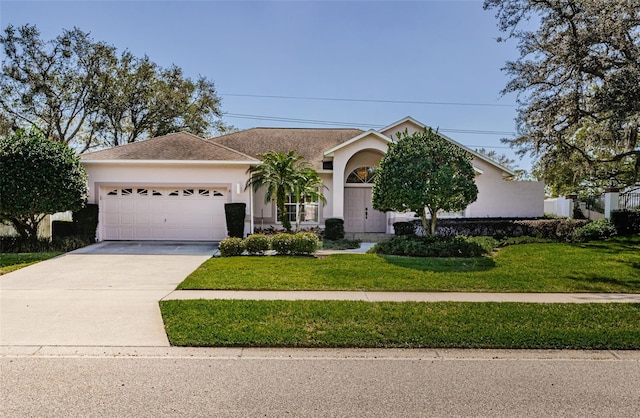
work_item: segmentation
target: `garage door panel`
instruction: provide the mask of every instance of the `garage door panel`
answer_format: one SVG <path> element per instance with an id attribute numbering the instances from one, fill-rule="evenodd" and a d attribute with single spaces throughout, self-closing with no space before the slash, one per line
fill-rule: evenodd
<path id="1" fill-rule="evenodd" d="M 228 200 L 226 191 L 209 188 L 169 188 L 153 187 L 149 188 L 133 187 L 125 187 L 117 188 L 111 187 L 107 190 L 103 190 L 101 202 L 101 210 L 104 223 L 102 230 L 104 239 L 111 240 L 219 240 L 226 237 L 226 222 L 224 214 L 224 205 Z"/>

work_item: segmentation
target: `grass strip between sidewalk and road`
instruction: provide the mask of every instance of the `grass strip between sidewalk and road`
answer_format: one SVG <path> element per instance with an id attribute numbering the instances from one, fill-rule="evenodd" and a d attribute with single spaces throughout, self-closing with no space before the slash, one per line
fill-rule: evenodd
<path id="1" fill-rule="evenodd" d="M 560 304 L 444 302 L 434 303 L 394 302 L 239 300 L 170 300 L 159 303 L 171 345 L 180 346 L 312 347 L 411 348 L 489 348 L 512 349 L 640 349 L 640 304 Z"/>
<path id="2" fill-rule="evenodd" d="M 44 253 L 0 253 L 0 275 L 5 274 L 36 263 L 42 261 L 55 257 L 63 253 L 60 252 L 46 252 Z"/>
<path id="3" fill-rule="evenodd" d="M 467 258 L 420 258 L 363 254 L 338 254 L 323 258 L 274 256 L 213 258 L 205 262 L 179 285 L 178 289 L 255 290 L 326 290 L 500 292 L 554 292 L 565 293 L 600 292 L 640 293 L 640 235 L 584 244 L 571 244 L 561 243 L 513 245 L 501 249 L 491 257 Z"/>

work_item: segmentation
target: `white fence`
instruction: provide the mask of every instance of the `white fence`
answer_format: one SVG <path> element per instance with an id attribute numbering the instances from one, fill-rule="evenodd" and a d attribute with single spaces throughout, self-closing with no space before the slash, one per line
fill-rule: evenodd
<path id="1" fill-rule="evenodd" d="M 38 230 L 38 236 L 41 238 L 50 238 L 52 234 L 52 222 L 57 220 L 72 221 L 72 211 L 66 212 L 61 212 L 50 215 L 45 216 L 45 217 L 40 224 Z M 0 223 L 0 236 L 14 236 L 18 235 L 16 231 L 12 225 L 8 224 Z"/>

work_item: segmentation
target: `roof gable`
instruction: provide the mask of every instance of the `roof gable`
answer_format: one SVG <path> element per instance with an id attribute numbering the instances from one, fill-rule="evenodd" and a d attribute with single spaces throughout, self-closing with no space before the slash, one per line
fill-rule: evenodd
<path id="1" fill-rule="evenodd" d="M 392 140 L 388 137 L 375 130 L 369 130 L 364 132 L 359 135 L 348 140 L 324 152 L 324 156 L 331 156 L 337 151 L 366 137 L 372 136 L 386 143 L 392 142 Z"/>
<path id="2" fill-rule="evenodd" d="M 487 163 L 505 173 L 511 176 L 515 175 L 515 172 L 511 169 L 503 166 L 489 158 L 465 146 L 443 134 L 436 131 L 438 135 L 457 146 L 468 152 L 475 157 Z M 430 127 L 416 120 L 409 116 L 406 117 L 383 128 L 379 131 L 385 134 L 404 124 L 414 125 L 418 129 L 428 129 Z"/>
<path id="3" fill-rule="evenodd" d="M 177 132 L 158 137 L 84 154 L 80 157 L 86 161 L 126 160 L 185 161 L 253 161 L 255 158 L 229 148 L 223 145 L 214 143 L 187 132 Z"/>

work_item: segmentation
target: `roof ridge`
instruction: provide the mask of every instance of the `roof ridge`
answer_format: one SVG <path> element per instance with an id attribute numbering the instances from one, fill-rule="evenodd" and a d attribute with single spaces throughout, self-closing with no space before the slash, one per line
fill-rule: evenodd
<path id="1" fill-rule="evenodd" d="M 214 141 L 211 141 L 211 138 L 209 139 L 202 138 L 198 137 L 198 138 L 206 143 L 211 146 L 214 146 L 219 147 L 232 152 L 249 159 L 251 160 L 260 161 L 255 158 L 229 147 Z"/>

